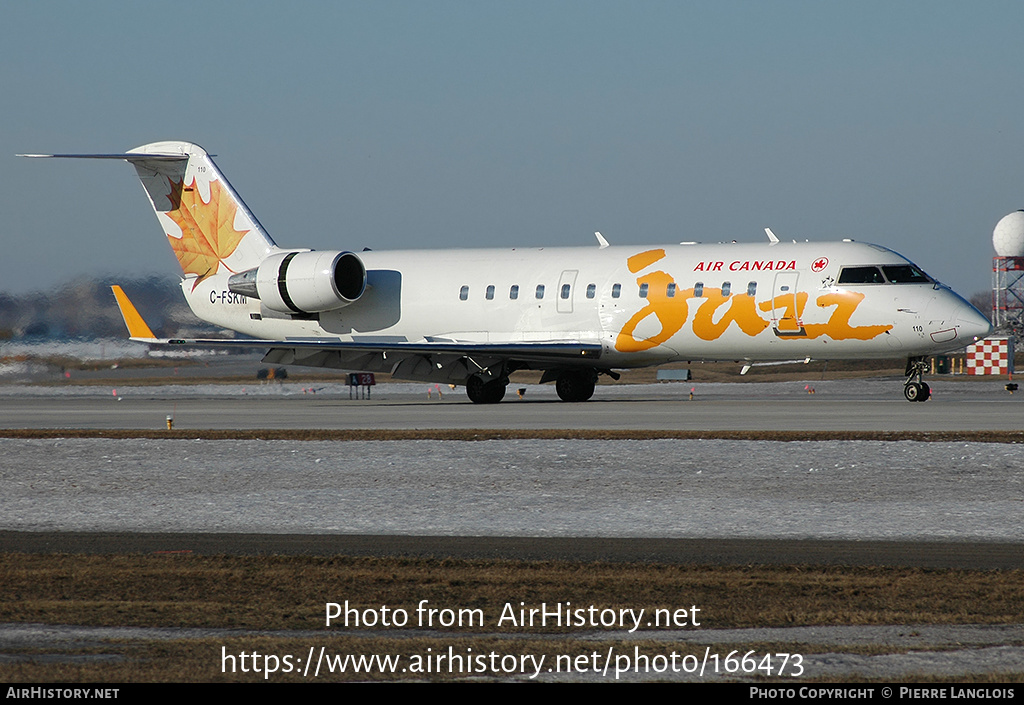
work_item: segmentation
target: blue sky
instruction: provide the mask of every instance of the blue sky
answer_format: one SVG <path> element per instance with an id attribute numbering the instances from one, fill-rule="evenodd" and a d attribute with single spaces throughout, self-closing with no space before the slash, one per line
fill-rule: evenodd
<path id="1" fill-rule="evenodd" d="M 966 296 L 990 288 L 992 228 L 1001 216 L 1024 205 L 1022 90 L 1024 5 L 1018 3 L 594 2 L 139 3 L 134 2 L 14 2 L 5 6 L 0 32 L 0 186 L 5 256 L 0 263 L 0 291 L 51 290 L 81 275 L 131 276 L 180 272 L 130 166 L 114 162 L 62 162 L 16 159 L 18 152 L 119 152 L 150 141 L 182 138 L 205 146 L 248 205 L 282 246 L 357 249 L 594 245 L 594 229 L 616 244 L 763 239 L 766 225 L 783 238 L 821 241 L 847 237 L 890 245 Z"/>

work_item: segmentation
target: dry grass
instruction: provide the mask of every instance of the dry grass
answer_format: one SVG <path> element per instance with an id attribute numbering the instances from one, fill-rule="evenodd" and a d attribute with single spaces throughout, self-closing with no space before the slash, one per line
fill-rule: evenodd
<path id="1" fill-rule="evenodd" d="M 8 681 L 129 683 L 134 682 L 314 682 L 379 681 L 447 681 L 467 679 L 497 680 L 501 673 L 469 672 L 480 663 L 464 660 L 461 673 L 448 670 L 447 654 L 465 657 L 483 655 L 490 666 L 489 655 L 528 657 L 526 670 L 510 672 L 524 681 L 533 673 L 529 665 L 543 656 L 545 669 L 555 663 L 575 663 L 581 672 L 600 670 L 606 654 L 670 658 L 674 653 L 676 664 L 700 662 L 705 653 L 706 645 L 637 641 L 625 645 L 620 642 L 598 640 L 583 642 L 565 639 L 540 639 L 452 638 L 325 637 L 321 638 L 232 637 L 161 642 L 116 642 L 98 648 L 80 649 L 75 655 L 93 659 L 77 663 L 17 663 L 0 666 L 0 676 Z M 419 658 L 426 669 L 426 658 L 445 657 L 439 670 L 433 662 L 431 672 L 383 672 L 379 670 L 342 672 L 322 666 L 318 675 L 313 664 L 307 675 L 302 672 L 312 646 L 314 658 L 322 648 L 329 657 L 374 654 L 397 655 L 406 667 Z M 753 651 L 758 655 L 773 654 L 852 653 L 878 655 L 895 651 L 882 647 L 817 648 L 804 645 L 744 643 L 737 656 Z M 907 677 L 903 682 L 997 683 L 1024 682 L 1024 673 L 994 673 L 937 677 Z M 240 653 L 276 656 L 281 659 L 277 671 L 268 676 L 265 672 L 241 671 Z M 737 649 L 735 645 L 712 646 L 712 653 L 719 653 L 720 660 Z M 759 680 L 794 680 L 788 670 L 786 678 L 766 678 L 761 673 Z M 599 680 L 614 680 L 614 670 Z M 804 676 L 798 680 L 802 684 L 815 681 Z M 290 657 L 290 665 L 283 662 L 284 654 Z M 901 682 L 887 677 L 886 682 Z"/>
<path id="2" fill-rule="evenodd" d="M 671 565 L 410 559 L 394 558 L 289 556 L 261 557 L 177 555 L 117 556 L 0 554 L 0 621 L 62 623 L 90 625 L 175 626 L 324 630 L 324 603 L 349 601 L 352 605 L 414 609 L 421 599 L 434 606 L 480 608 L 490 625 L 496 621 L 505 602 L 533 604 L 570 601 L 575 605 L 655 609 L 699 606 L 702 626 L 711 628 L 829 624 L 1018 623 L 1024 614 L 1024 571 L 975 571 L 902 568 L 710 567 Z"/>
<path id="3" fill-rule="evenodd" d="M 78 648 L 6 649 L 23 660 L 0 664 L 0 681 L 19 682 L 260 681 L 262 673 L 222 673 L 222 655 L 259 652 L 306 661 L 311 648 L 331 654 L 400 654 L 407 665 L 413 657 L 442 653 L 515 655 L 588 657 L 605 652 L 684 655 L 703 653 L 704 646 L 651 640 L 624 643 L 616 638 L 623 630 L 609 631 L 609 639 L 579 640 L 568 630 L 496 626 L 505 603 L 533 605 L 569 601 L 576 607 L 699 608 L 700 628 L 808 625 L 1018 623 L 1024 609 L 1024 572 L 864 568 L 717 567 L 335 557 L 245 557 L 174 555 L 115 556 L 7 554 L 0 554 L 0 621 L 90 625 L 179 626 L 265 630 L 307 630 L 313 634 L 268 636 L 251 635 L 140 642 L 121 640 Z M 393 628 L 353 632 L 337 622 L 328 628 L 324 619 L 325 602 L 349 602 L 360 609 L 405 608 L 413 622 L 418 602 L 425 599 L 438 608 L 479 608 L 486 625 L 425 632 Z M 449 673 L 379 673 L 321 674 L 319 680 L 446 680 Z M 790 644 L 748 644 L 742 650 L 810 653 L 827 647 Z M 884 653 L 884 647 L 829 647 L 829 651 Z M 1019 679 L 1020 673 L 977 676 L 979 681 Z M 294 672 L 274 674 L 272 681 L 310 680 Z M 713 648 L 723 656 L 738 646 L 723 644 Z"/>

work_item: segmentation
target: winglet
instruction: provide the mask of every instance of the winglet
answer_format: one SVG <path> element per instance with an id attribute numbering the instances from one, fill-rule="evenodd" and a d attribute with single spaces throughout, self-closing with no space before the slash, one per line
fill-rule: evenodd
<path id="1" fill-rule="evenodd" d="M 778 237 L 775 235 L 771 229 L 766 227 L 764 229 L 767 236 L 769 240 L 772 244 L 778 243 L 779 241 Z"/>
<path id="2" fill-rule="evenodd" d="M 111 287 L 117 302 L 120 312 L 128 330 L 131 338 L 156 339 L 154 335 L 137 310 L 119 285 L 114 285 Z"/>
<path id="3" fill-rule="evenodd" d="M 595 235 L 598 241 L 599 245 L 599 249 L 604 249 L 609 246 L 609 242 L 604 238 L 600 232 L 594 232 Z"/>

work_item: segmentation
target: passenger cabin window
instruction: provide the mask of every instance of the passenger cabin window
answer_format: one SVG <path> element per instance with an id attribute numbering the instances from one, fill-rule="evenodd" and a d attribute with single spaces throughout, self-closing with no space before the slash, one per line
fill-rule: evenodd
<path id="1" fill-rule="evenodd" d="M 543 299 L 545 291 L 545 285 L 539 284 L 536 288 L 535 299 Z"/>
<path id="2" fill-rule="evenodd" d="M 751 297 L 756 297 L 757 282 L 749 282 L 747 289 L 747 295 Z"/>
<path id="3" fill-rule="evenodd" d="M 883 266 L 882 269 L 887 280 L 891 283 L 901 284 L 910 283 L 927 283 L 931 281 L 928 276 L 915 266 L 911 265 L 900 265 L 896 266 Z"/>
<path id="4" fill-rule="evenodd" d="M 619 298 L 621 294 L 621 284 L 617 283 L 612 286 L 612 298 Z"/>
<path id="5" fill-rule="evenodd" d="M 486 288 L 485 297 L 488 300 L 493 300 L 495 291 L 494 285 L 490 285 Z"/>
<path id="6" fill-rule="evenodd" d="M 856 267 L 842 267 L 837 283 L 840 284 L 881 284 L 886 283 L 881 271 L 875 266 L 860 266 Z"/>
<path id="7" fill-rule="evenodd" d="M 560 292 L 560 298 L 564 300 L 569 298 L 571 289 L 571 285 L 567 283 L 562 285 Z"/>
<path id="8" fill-rule="evenodd" d="M 586 292 L 586 296 L 589 300 L 595 298 L 596 294 L 596 285 L 592 283 L 588 285 Z"/>
<path id="9" fill-rule="evenodd" d="M 674 282 L 667 285 L 666 294 L 667 298 L 674 298 L 676 293 L 676 285 Z"/>
<path id="10" fill-rule="evenodd" d="M 640 285 L 639 294 L 640 298 L 647 298 L 648 294 L 648 290 L 649 286 L 647 282 Z"/>
<path id="11" fill-rule="evenodd" d="M 460 292 L 459 299 L 465 302 L 468 298 L 469 292 L 469 286 L 462 286 Z"/>
<path id="12" fill-rule="evenodd" d="M 704 286 L 703 282 L 697 282 L 694 286 L 694 297 L 703 297 L 703 286 Z"/>
<path id="13" fill-rule="evenodd" d="M 722 286 L 721 291 L 722 296 L 727 297 L 731 295 L 731 282 L 723 282 Z"/>
<path id="14" fill-rule="evenodd" d="M 519 291 L 519 285 L 512 285 L 510 289 L 509 295 L 509 299 L 514 300 L 518 299 Z"/>

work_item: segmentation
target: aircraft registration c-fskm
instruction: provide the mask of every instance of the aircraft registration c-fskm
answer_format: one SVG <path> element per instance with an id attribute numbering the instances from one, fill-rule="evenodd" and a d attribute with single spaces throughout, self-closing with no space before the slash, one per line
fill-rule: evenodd
<path id="1" fill-rule="evenodd" d="M 542 382 L 554 381 L 559 397 L 568 402 L 589 400 L 601 373 L 618 379 L 617 369 L 659 365 L 676 361 L 832 359 L 908 357 L 905 398 L 923 402 L 931 392 L 922 379 L 928 356 L 964 347 L 990 333 L 989 321 L 963 298 L 928 276 L 902 255 L 881 246 L 851 241 L 820 243 L 781 242 L 766 228 L 769 242 L 612 247 L 597 233 L 598 247 L 372 251 L 319 251 L 278 247 L 229 184 L 205 150 L 192 143 L 165 140 L 118 154 L 23 155 L 27 156 L 126 160 L 134 166 L 184 273 L 180 288 L 197 317 L 255 339 L 157 339 L 119 287 L 113 288 L 132 339 L 153 344 L 267 347 L 265 362 L 391 373 L 395 378 L 464 385 L 473 403 L 498 403 L 504 396 L 510 372 L 542 369 Z"/>

